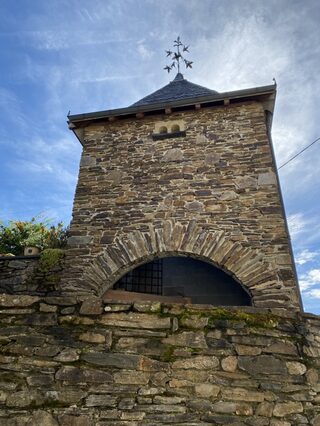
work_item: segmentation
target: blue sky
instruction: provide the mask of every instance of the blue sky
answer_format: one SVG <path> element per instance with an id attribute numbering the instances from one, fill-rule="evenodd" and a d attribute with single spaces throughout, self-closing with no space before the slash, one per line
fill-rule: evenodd
<path id="1" fill-rule="evenodd" d="M 67 129 L 66 116 L 69 110 L 74 114 L 127 106 L 167 83 L 171 77 L 162 70 L 166 62 L 164 50 L 171 47 L 172 41 L 179 33 L 184 42 L 191 45 L 189 56 L 195 67 L 184 76 L 189 80 L 221 92 L 272 84 L 272 77 L 276 78 L 278 91 L 273 127 L 273 139 L 278 166 L 319 136 L 320 96 L 319 72 L 320 64 L 320 3 L 316 0 L 174 0 L 49 0 L 0 0 L 0 49 L 1 53 L 0 94 L 0 151 L 1 165 L 0 220 L 27 219 L 40 213 L 69 224 L 78 170 L 81 147 L 72 133 Z M 282 189 L 291 234 L 305 310 L 320 314 L 320 142 L 279 171 Z"/>

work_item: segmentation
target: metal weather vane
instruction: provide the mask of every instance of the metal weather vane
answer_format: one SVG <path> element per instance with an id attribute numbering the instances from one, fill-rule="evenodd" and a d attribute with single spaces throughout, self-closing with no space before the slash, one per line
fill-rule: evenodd
<path id="1" fill-rule="evenodd" d="M 192 68 L 193 61 L 188 61 L 183 55 L 185 51 L 189 53 L 189 49 L 188 51 L 189 46 L 184 45 L 181 41 L 179 35 L 175 41 L 174 39 L 174 47 L 177 47 L 176 51 L 166 50 L 167 55 L 172 61 L 171 65 L 168 65 L 164 67 L 164 71 L 165 70 L 169 73 L 172 69 L 177 67 L 178 73 L 180 73 L 180 61 L 185 64 L 186 69 L 187 68 Z M 181 51 L 180 49 L 182 49 L 182 53 Z"/>

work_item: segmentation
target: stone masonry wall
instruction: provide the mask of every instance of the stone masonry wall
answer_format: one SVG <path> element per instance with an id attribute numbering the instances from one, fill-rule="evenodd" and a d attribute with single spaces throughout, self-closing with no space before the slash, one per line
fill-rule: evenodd
<path id="1" fill-rule="evenodd" d="M 71 297 L 50 297 L 42 298 L 23 295 L 0 295 L 0 365 L 0 424 L 6 426 L 78 426 L 173 425 L 196 426 L 202 425 L 275 426 L 320 425 L 320 318 L 312 315 L 286 314 L 281 310 L 258 310 L 254 308 L 235 310 L 193 305 L 161 305 L 157 302 L 128 304 L 103 302 L 99 299 L 88 299 L 81 304 Z"/>
<path id="2" fill-rule="evenodd" d="M 43 251 L 40 255 L 32 256 L 12 256 L 0 257 L 0 293 L 38 295 L 42 296 L 57 295 L 60 291 L 60 282 L 63 266 L 64 251 L 59 249 L 48 249 Z"/>
<path id="3" fill-rule="evenodd" d="M 166 116 L 147 116 L 141 119 L 129 119 L 88 126 L 84 129 L 84 147 L 74 205 L 64 281 L 64 292 L 101 295 L 123 275 L 136 266 L 158 256 L 185 255 L 196 257 L 221 267 L 248 288 L 255 306 L 280 306 L 295 310 L 299 309 L 299 298 L 286 228 L 279 196 L 279 191 L 265 121 L 265 111 L 259 102 L 246 103 L 174 113 Z M 154 141 L 152 137 L 155 127 L 162 120 L 168 123 L 178 121 L 184 123 L 186 136 Z"/>

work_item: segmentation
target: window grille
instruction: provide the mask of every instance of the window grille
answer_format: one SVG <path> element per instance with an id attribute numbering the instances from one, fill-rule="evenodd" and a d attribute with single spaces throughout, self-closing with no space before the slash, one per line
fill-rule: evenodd
<path id="1" fill-rule="evenodd" d="M 120 289 L 133 292 L 145 293 L 162 295 L 163 279 L 163 262 L 161 258 L 156 260 L 140 266 L 136 268 L 128 273 L 123 277 L 114 285 L 114 289 Z"/>

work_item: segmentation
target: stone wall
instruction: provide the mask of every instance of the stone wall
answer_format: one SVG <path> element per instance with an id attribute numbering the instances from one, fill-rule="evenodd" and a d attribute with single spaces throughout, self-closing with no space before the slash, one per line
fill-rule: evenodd
<path id="1" fill-rule="evenodd" d="M 320 425 L 320 318 L 312 315 L 288 314 L 278 309 L 273 310 L 249 308 L 238 310 L 195 305 L 161 305 L 157 302 L 128 304 L 103 302 L 99 299 L 88 299 L 81 304 L 73 298 L 1 295 L 0 300 L 0 364 L 0 424 L 7 426 L 76 426 L 173 425 L 196 426 L 200 425 L 267 426 Z"/>
<path id="2" fill-rule="evenodd" d="M 247 288 L 252 296 L 254 305 L 268 307 L 280 306 L 295 310 L 301 307 L 276 175 L 262 104 L 254 102 L 174 113 L 166 116 L 146 116 L 142 118 L 113 121 L 83 128 L 84 147 L 74 205 L 64 281 L 64 288 L 68 293 L 101 295 L 123 275 L 136 266 L 158 256 L 189 255 L 210 262 L 231 274 Z M 185 136 L 158 140 L 152 138 L 158 123 L 164 120 L 169 124 L 178 121 L 184 124 Z"/>
<path id="3" fill-rule="evenodd" d="M 32 256 L 10 256 L 0 257 L 0 293 L 17 294 L 42 295 L 57 295 L 60 291 L 60 282 L 63 266 L 64 251 L 59 249 L 48 249 L 43 251 L 40 255 Z"/>

